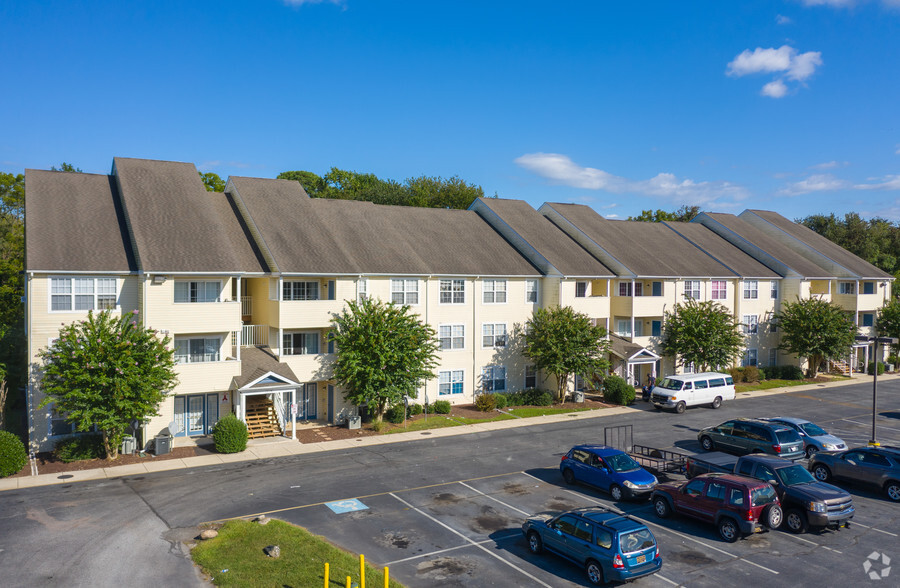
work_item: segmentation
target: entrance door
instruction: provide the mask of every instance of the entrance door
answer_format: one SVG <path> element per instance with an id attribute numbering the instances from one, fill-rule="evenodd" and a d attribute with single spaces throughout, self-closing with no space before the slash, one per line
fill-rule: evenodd
<path id="1" fill-rule="evenodd" d="M 206 434 L 212 434 L 213 428 L 219 419 L 219 398 L 218 394 L 206 394 Z"/>
<path id="2" fill-rule="evenodd" d="M 317 418 L 317 390 L 318 388 L 316 383 L 307 383 L 301 387 L 301 397 L 299 400 L 301 404 L 299 413 L 303 416 L 304 419 L 313 419 Z"/>
<path id="3" fill-rule="evenodd" d="M 188 396 L 188 408 L 186 418 L 186 430 L 188 435 L 199 435 L 204 434 L 205 430 L 204 423 L 204 404 L 205 398 L 201 395 Z"/>
<path id="4" fill-rule="evenodd" d="M 328 385 L 327 410 L 327 417 L 332 424 L 334 424 L 334 385 Z"/>

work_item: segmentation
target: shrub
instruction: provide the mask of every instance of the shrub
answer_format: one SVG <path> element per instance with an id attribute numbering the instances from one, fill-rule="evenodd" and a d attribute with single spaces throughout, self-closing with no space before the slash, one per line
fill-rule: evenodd
<path id="1" fill-rule="evenodd" d="M 521 406 L 524 404 L 522 391 L 518 392 L 514 392 L 503 395 L 506 397 L 507 406 Z"/>
<path id="2" fill-rule="evenodd" d="M 482 393 L 476 399 L 475 406 L 479 411 L 486 412 L 493 411 L 497 406 L 496 396 L 500 396 L 498 394 L 488 393 Z"/>
<path id="3" fill-rule="evenodd" d="M 385 426 L 383 421 L 377 421 L 372 423 L 372 430 L 377 433 L 381 432 L 384 428 Z"/>
<path id="4" fill-rule="evenodd" d="M 744 381 L 749 382 L 758 382 L 760 378 L 759 369 L 755 366 L 747 366 L 743 368 L 743 377 Z"/>
<path id="5" fill-rule="evenodd" d="M 248 432 L 246 424 L 234 415 L 230 414 L 224 417 L 215 424 L 213 431 L 213 438 L 216 451 L 223 453 L 237 453 L 245 450 L 247 446 Z"/>
<path id="6" fill-rule="evenodd" d="M 445 400 L 439 400 L 434 402 L 433 407 L 433 411 L 437 414 L 450 414 L 451 410 L 451 405 L 449 401 Z"/>
<path id="7" fill-rule="evenodd" d="M 404 404 L 398 404 L 389 408 L 385 413 L 384 418 L 388 421 L 394 424 L 400 424 L 405 420 L 406 414 L 406 408 Z"/>
<path id="8" fill-rule="evenodd" d="M 605 400 L 613 404 L 626 405 L 631 404 L 635 399 L 635 389 L 622 378 L 618 376 L 612 375 L 605 379 L 603 395 Z"/>
<path id="9" fill-rule="evenodd" d="M 410 416 L 415 416 L 419 415 L 423 413 L 423 406 L 419 404 L 411 404 L 409 407 L 409 412 Z"/>
<path id="10" fill-rule="evenodd" d="M 553 403 L 553 396 L 549 392 L 543 391 L 536 391 L 536 393 L 532 395 L 529 404 L 535 406 L 551 406 Z"/>
<path id="11" fill-rule="evenodd" d="M 884 373 L 885 367 L 884 362 L 877 362 L 877 374 L 880 375 Z M 876 367 L 876 363 L 869 363 L 867 371 L 868 375 L 874 375 Z"/>
<path id="12" fill-rule="evenodd" d="M 891 364 L 894 368 L 895 370 L 898 369 L 898 363 L 900 363 L 900 356 L 891 354 L 887 358 L 887 363 Z"/>
<path id="13" fill-rule="evenodd" d="M 737 383 L 745 381 L 744 371 L 744 367 L 731 367 L 728 371 L 732 377 L 735 383 Z"/>
<path id="14" fill-rule="evenodd" d="M 778 375 L 780 379 L 791 380 L 804 380 L 804 372 L 799 366 L 793 365 L 785 365 L 783 366 L 778 366 L 779 373 Z"/>
<path id="15" fill-rule="evenodd" d="M 56 444 L 55 451 L 56 456 L 62 461 L 66 463 L 83 460 L 98 459 L 105 457 L 105 450 L 103 445 L 102 436 L 98 434 L 87 434 L 68 438 L 61 441 Z"/>
<path id="16" fill-rule="evenodd" d="M 496 408 L 501 410 L 506 408 L 508 404 L 508 396 L 505 394 L 495 394 Z"/>
<path id="17" fill-rule="evenodd" d="M 28 456 L 24 445 L 18 436 L 7 431 L 0 431 L 0 478 L 6 477 L 18 473 L 27 464 Z"/>

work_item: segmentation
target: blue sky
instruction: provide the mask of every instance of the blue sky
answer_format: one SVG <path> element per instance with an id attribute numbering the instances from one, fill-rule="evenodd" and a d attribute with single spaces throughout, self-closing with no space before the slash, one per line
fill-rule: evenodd
<path id="1" fill-rule="evenodd" d="M 524 199 L 536 207 L 545 202 L 584 202 L 606 216 L 625 218 L 644 210 L 696 204 L 707 210 L 736 213 L 747 208 L 772 209 L 792 219 L 812 214 L 856 212 L 900 220 L 900 0 L 800 0 L 737 2 L 607 2 L 596 0 L 556 2 L 306 0 L 105 2 L 100 0 L 34 1 L 5 0 L 0 6 L 0 54 L 8 82 L 0 97 L 5 132 L 0 135 L 0 171 L 19 173 L 69 162 L 87 172 L 108 173 L 114 156 L 187 161 L 219 174 L 270 177 L 291 169 L 324 174 L 332 166 L 398 180 L 424 175 L 462 178 L 481 185 L 487 195 Z"/>

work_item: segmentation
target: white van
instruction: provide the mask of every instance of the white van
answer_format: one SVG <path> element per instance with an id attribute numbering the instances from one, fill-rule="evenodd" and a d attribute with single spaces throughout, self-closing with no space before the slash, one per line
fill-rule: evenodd
<path id="1" fill-rule="evenodd" d="M 707 405 L 718 409 L 723 401 L 735 399 L 735 389 L 733 379 L 730 375 L 716 372 L 703 372 L 703 373 L 676 375 L 666 377 L 656 384 L 651 392 L 651 401 L 656 409 L 669 408 L 680 414 L 684 412 L 686 406 Z"/>

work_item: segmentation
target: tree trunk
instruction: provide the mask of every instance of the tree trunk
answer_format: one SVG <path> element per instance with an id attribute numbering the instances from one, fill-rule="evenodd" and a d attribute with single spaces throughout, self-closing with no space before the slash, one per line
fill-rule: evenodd
<path id="1" fill-rule="evenodd" d="M 812 355 L 808 357 L 808 363 L 807 378 L 812 378 L 816 377 L 817 371 L 823 360 L 823 356 L 819 355 Z"/>
<path id="2" fill-rule="evenodd" d="M 118 456 L 118 444 L 115 443 L 114 439 L 111 439 L 108 431 L 103 431 L 102 436 L 105 451 L 107 460 L 116 460 Z"/>
<path id="3" fill-rule="evenodd" d="M 556 400 L 558 404 L 562 404 L 565 400 L 566 389 L 568 381 L 568 373 L 560 374 L 557 378 L 558 385 L 557 392 L 557 396 Z"/>
<path id="4" fill-rule="evenodd" d="M 0 384 L 0 430 L 4 430 L 5 416 L 5 408 L 7 393 L 7 381 L 4 379 Z"/>

